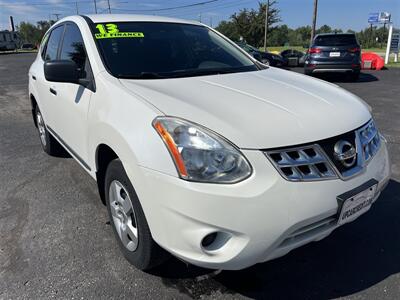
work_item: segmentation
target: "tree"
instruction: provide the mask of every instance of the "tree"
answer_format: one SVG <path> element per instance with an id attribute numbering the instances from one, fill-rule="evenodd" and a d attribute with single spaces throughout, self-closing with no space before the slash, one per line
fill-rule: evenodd
<path id="1" fill-rule="evenodd" d="M 247 9 L 243 9 L 232 15 L 229 21 L 224 21 L 219 24 L 216 29 L 233 40 L 239 40 L 241 36 L 245 41 L 254 46 L 259 47 L 263 44 L 266 8 L 266 4 L 260 2 L 257 10 L 253 9 L 249 10 Z M 278 1 L 270 0 L 268 19 L 268 27 L 271 28 L 272 26 L 280 21 L 279 10 L 275 7 Z"/>
<path id="2" fill-rule="evenodd" d="M 277 46 L 284 46 L 284 45 L 289 43 L 289 32 L 294 30 L 290 29 L 287 25 L 280 25 L 282 26 L 277 26 L 269 30 L 268 38 L 267 39 L 268 45 Z"/>
<path id="3" fill-rule="evenodd" d="M 318 29 L 316 31 L 317 34 L 322 33 L 328 33 L 332 32 L 332 28 L 329 26 L 325 24 L 325 25 L 322 26 Z"/>
<path id="4" fill-rule="evenodd" d="M 228 21 L 221 21 L 218 26 L 217 28 L 218 28 L 217 30 L 225 35 L 231 39 L 235 41 L 238 41 L 240 38 L 240 34 L 238 33 L 236 25 L 232 22 Z"/>
<path id="5" fill-rule="evenodd" d="M 256 47 L 262 47 L 264 39 L 266 5 L 264 0 L 263 4 L 260 1 L 257 9 L 243 9 L 232 15 L 228 21 L 222 21 L 215 29 L 219 31 L 236 42 L 242 38 L 248 43 Z M 280 12 L 277 7 L 277 0 L 270 0 L 268 20 L 267 45 L 274 46 L 281 46 L 285 45 L 294 46 L 306 46 L 308 47 L 312 29 L 311 26 L 302 26 L 295 29 L 290 29 L 287 25 L 273 26 L 281 21 L 279 14 Z M 376 28 L 371 29 L 367 28 L 358 32 L 348 30 L 347 32 L 355 33 L 360 44 L 365 48 L 383 46 L 387 39 L 388 30 L 382 27 Z M 343 29 L 335 29 L 326 24 L 316 30 L 316 33 L 327 33 L 334 32 L 341 33 Z"/>
<path id="6" fill-rule="evenodd" d="M 56 22 L 52 20 L 49 21 L 38 21 L 36 25 L 32 24 L 28 22 L 21 22 L 17 28 L 20 33 L 21 37 L 24 42 L 31 43 L 35 45 L 38 45 L 41 41 L 46 31 Z"/>

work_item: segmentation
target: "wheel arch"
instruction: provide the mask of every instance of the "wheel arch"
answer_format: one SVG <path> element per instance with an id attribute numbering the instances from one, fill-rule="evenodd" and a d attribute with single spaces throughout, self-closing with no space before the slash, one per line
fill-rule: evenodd
<path id="1" fill-rule="evenodd" d="M 37 106 L 38 106 L 35 96 L 31 93 L 30 92 L 29 99 L 30 97 L 31 108 L 32 116 L 34 123 L 35 127 L 37 127 L 37 123 L 35 115 L 35 111 Z"/>
<path id="2" fill-rule="evenodd" d="M 119 158 L 118 154 L 111 147 L 104 143 L 102 143 L 97 146 L 95 154 L 96 179 L 101 200 L 104 205 L 106 205 L 105 196 L 105 176 L 107 168 L 110 162 L 115 159 Z"/>

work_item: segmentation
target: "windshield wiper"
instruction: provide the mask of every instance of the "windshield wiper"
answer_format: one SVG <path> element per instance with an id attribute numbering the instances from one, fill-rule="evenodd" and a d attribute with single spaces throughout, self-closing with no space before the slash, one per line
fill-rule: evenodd
<path id="1" fill-rule="evenodd" d="M 133 75 L 118 74 L 118 78 L 129 79 L 157 79 L 166 78 L 166 76 L 164 76 L 158 73 L 154 72 L 140 72 L 142 73 Z"/>
<path id="2" fill-rule="evenodd" d="M 170 72 L 156 73 L 158 72 L 142 72 L 138 74 L 127 75 L 125 74 L 118 74 L 118 78 L 125 79 L 158 79 L 175 78 L 190 77 L 211 75 L 222 74 L 226 74 L 239 72 L 254 71 L 258 69 L 257 66 L 255 70 L 249 66 L 249 67 L 228 68 L 220 69 L 207 68 L 201 69 L 197 69 L 177 70 Z"/>
<path id="3" fill-rule="evenodd" d="M 225 74 L 237 72 L 238 71 L 232 68 L 231 68 L 229 69 L 198 69 L 180 70 L 169 73 L 166 77 L 176 78 L 179 77 L 184 77 L 203 76 L 208 75 Z"/>

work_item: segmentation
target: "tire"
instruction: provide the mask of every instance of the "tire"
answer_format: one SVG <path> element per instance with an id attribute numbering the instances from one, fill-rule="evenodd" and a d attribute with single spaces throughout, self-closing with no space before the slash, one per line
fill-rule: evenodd
<path id="1" fill-rule="evenodd" d="M 42 148 L 46 153 L 52 156 L 59 156 L 66 152 L 63 148 L 55 138 L 49 133 L 47 129 L 43 118 L 39 108 L 37 105 L 35 108 L 35 120 L 36 126 L 38 130 L 40 141 Z"/>
<path id="2" fill-rule="evenodd" d="M 118 244 L 125 258 L 133 265 L 137 268 L 144 271 L 149 270 L 163 263 L 169 257 L 168 253 L 155 243 L 153 239 L 146 219 L 137 195 L 119 159 L 115 159 L 109 163 L 106 171 L 105 180 L 105 194 L 108 214 L 113 231 Z"/>
<path id="3" fill-rule="evenodd" d="M 358 81 L 360 76 L 360 71 L 354 71 L 350 76 L 351 81 Z"/>
<path id="4" fill-rule="evenodd" d="M 314 75 L 313 74 L 312 71 L 311 71 L 304 69 L 304 74 L 310 76 Z"/>
<path id="5" fill-rule="evenodd" d="M 270 66 L 271 65 L 269 60 L 267 59 L 263 59 L 262 62 L 264 64 L 267 66 Z"/>

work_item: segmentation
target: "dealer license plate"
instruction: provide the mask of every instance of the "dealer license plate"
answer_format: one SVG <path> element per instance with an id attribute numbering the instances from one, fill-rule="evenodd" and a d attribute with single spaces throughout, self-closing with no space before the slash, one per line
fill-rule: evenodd
<path id="1" fill-rule="evenodd" d="M 350 197 L 344 201 L 342 207 L 341 212 L 339 216 L 338 225 L 342 225 L 346 223 L 351 222 L 370 209 L 370 208 L 375 196 L 377 185 L 378 184 L 374 184 L 366 189 Z"/>
<path id="2" fill-rule="evenodd" d="M 340 52 L 330 52 L 329 56 L 332 57 L 340 57 Z"/>

